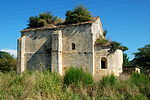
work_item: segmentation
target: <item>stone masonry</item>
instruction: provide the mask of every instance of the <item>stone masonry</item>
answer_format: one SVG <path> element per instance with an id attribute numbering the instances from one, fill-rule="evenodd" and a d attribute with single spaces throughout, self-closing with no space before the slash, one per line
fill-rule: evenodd
<path id="1" fill-rule="evenodd" d="M 18 72 L 22 72 L 26 70 L 38 70 L 40 71 L 49 69 L 53 72 L 56 72 L 62 75 L 64 74 L 65 70 L 69 67 L 81 67 L 86 70 L 87 70 L 96 78 L 98 78 L 112 73 L 118 76 L 122 71 L 123 55 L 122 50 L 118 50 L 114 53 L 110 55 L 108 55 L 109 46 L 108 48 L 104 47 L 97 47 L 95 44 L 96 39 L 100 37 L 104 38 L 102 25 L 99 17 L 95 17 L 93 22 L 87 22 L 68 25 L 64 25 L 45 27 L 38 28 L 32 29 L 25 29 L 21 31 L 21 36 L 18 40 L 18 66 L 17 70 Z"/>

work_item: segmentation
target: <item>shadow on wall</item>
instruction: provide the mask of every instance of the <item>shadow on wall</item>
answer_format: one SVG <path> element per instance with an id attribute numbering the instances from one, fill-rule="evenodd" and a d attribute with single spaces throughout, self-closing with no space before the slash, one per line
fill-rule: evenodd
<path id="1" fill-rule="evenodd" d="M 44 43 L 42 45 L 34 54 L 30 53 L 27 53 L 26 56 L 28 59 L 26 65 L 27 63 L 26 67 L 27 65 L 27 70 L 40 70 L 38 71 L 47 70 L 45 69 L 51 70 L 51 56 L 52 44 L 51 46 L 52 42 L 51 35 L 48 36 L 44 34 L 36 33 L 36 32 L 35 30 L 34 34 L 28 34 L 27 36 L 31 38 L 31 39 L 36 41 L 36 40 L 44 38 L 47 38 L 47 41 Z"/>

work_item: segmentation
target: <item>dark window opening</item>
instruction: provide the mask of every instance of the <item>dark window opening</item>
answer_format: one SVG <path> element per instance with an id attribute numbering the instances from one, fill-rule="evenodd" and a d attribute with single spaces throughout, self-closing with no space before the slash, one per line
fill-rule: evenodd
<path id="1" fill-rule="evenodd" d="M 75 43 L 72 43 L 72 50 L 75 50 Z"/>
<path id="2" fill-rule="evenodd" d="M 106 69 L 106 65 L 105 64 L 106 62 L 105 61 L 101 61 L 101 67 L 102 69 Z"/>
<path id="3" fill-rule="evenodd" d="M 101 69 L 106 69 L 107 67 L 107 59 L 106 58 L 102 58 L 101 61 Z"/>

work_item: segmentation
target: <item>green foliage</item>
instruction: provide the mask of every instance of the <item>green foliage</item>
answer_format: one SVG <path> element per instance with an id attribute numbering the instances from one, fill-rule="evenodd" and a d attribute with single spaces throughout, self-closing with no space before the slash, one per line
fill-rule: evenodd
<path id="1" fill-rule="evenodd" d="M 110 41 L 109 41 L 105 39 L 98 38 L 97 40 L 96 38 L 95 45 L 104 46 L 110 46 Z"/>
<path id="2" fill-rule="evenodd" d="M 107 86 L 108 85 L 112 86 L 116 84 L 117 84 L 117 79 L 112 73 L 112 75 L 104 77 L 102 79 L 100 82 L 102 86 Z"/>
<path id="3" fill-rule="evenodd" d="M 131 76 L 130 83 L 133 85 L 135 85 L 140 89 L 138 90 L 147 96 L 150 97 L 150 76 L 147 76 L 142 73 L 138 74 L 140 73 L 133 73 Z"/>
<path id="4" fill-rule="evenodd" d="M 51 16 L 53 15 L 49 12 L 44 12 L 46 13 L 41 13 L 39 14 L 39 18 L 42 19 L 46 20 L 47 23 L 51 24 L 51 20 L 52 20 L 54 16 Z"/>
<path id="5" fill-rule="evenodd" d="M 29 18 L 29 22 L 28 26 L 32 28 L 40 27 L 39 26 L 39 22 L 38 24 L 39 18 L 37 17 L 31 17 Z"/>
<path id="6" fill-rule="evenodd" d="M 70 67 L 65 73 L 64 79 L 64 83 L 67 85 L 73 84 L 78 85 L 82 84 L 85 85 L 91 85 L 93 82 L 93 78 L 89 72 L 84 70 L 80 68 L 78 68 Z"/>
<path id="7" fill-rule="evenodd" d="M 36 72 L 29 71 L 22 73 L 22 75 L 16 74 L 18 73 L 11 71 L 13 72 L 4 73 L 0 73 L 0 100 L 36 100 L 41 99 L 45 100 L 49 99 L 56 100 L 62 99 L 63 100 L 75 100 L 73 99 L 80 100 L 93 100 L 91 99 L 100 100 L 149 100 L 150 94 L 150 76 L 147 76 L 143 74 L 140 74 L 134 73 L 130 76 L 125 75 L 121 75 L 119 78 L 112 75 L 107 76 L 103 77 L 100 81 L 93 83 L 93 85 L 88 85 L 84 86 L 84 84 L 80 85 L 76 84 L 76 83 L 71 86 L 66 86 L 62 80 L 62 77 L 55 73 L 52 73 L 48 71 L 40 72 L 34 71 Z"/>
<path id="8" fill-rule="evenodd" d="M 38 27 L 41 27 L 46 26 L 47 23 L 46 20 L 42 19 L 39 19 L 38 22 Z"/>
<path id="9" fill-rule="evenodd" d="M 148 94 L 150 94 L 149 91 L 150 88 L 149 87 L 150 83 L 147 82 L 150 82 L 148 78 L 148 76 L 144 75 L 136 74 L 133 75 L 133 74 L 130 76 L 122 75 L 122 77 L 117 78 L 112 75 L 104 77 L 103 78 L 99 83 L 97 89 L 98 87 L 97 94 L 96 98 L 99 99 L 117 100 L 148 100 L 149 96 Z M 144 91 L 141 91 L 140 87 L 147 87 L 148 89 Z M 136 84 L 140 84 L 141 85 L 136 85 Z M 145 78 L 146 76 L 147 78 Z"/>
<path id="10" fill-rule="evenodd" d="M 13 58 L 13 55 L 12 57 L 9 53 L 2 51 L 0 51 L 0 59 L 5 58 Z"/>
<path id="11" fill-rule="evenodd" d="M 41 91 L 46 92 L 44 93 L 50 92 L 54 92 L 54 90 L 59 91 L 61 84 L 61 78 L 58 74 L 49 72 L 50 71 L 46 71 L 42 73 L 39 73 L 39 76 L 36 82 L 37 82 L 38 85 L 37 86 L 38 90 Z"/>
<path id="12" fill-rule="evenodd" d="M 99 38 L 95 41 L 95 45 L 105 47 L 110 47 L 110 48 L 109 52 L 112 53 L 113 53 L 118 49 L 120 49 L 124 51 L 128 50 L 129 49 L 125 46 L 122 46 L 121 43 L 114 41 L 109 41 L 105 39 Z"/>
<path id="13" fill-rule="evenodd" d="M 122 46 L 121 43 L 115 41 L 111 41 L 111 44 L 110 42 L 111 47 L 110 52 L 113 53 L 114 52 L 118 49 L 122 50 L 123 51 L 129 50 L 128 49 L 126 46 Z"/>
<path id="14" fill-rule="evenodd" d="M 31 17 L 29 18 L 29 22 L 28 26 L 31 28 L 43 27 L 49 24 L 54 24 L 55 25 L 61 23 L 62 23 L 62 19 L 58 18 L 59 17 L 53 16 L 50 12 L 46 12 L 44 13 L 40 13 L 39 16 Z"/>
<path id="15" fill-rule="evenodd" d="M 16 97 L 21 96 L 24 91 L 22 84 L 23 78 L 22 80 L 21 76 L 16 74 L 15 72 L 11 71 L 11 72 L 3 74 L 1 72 L 0 77 L 0 84 L 1 82 L 0 87 L 0 95 L 1 93 L 0 98 L 2 100 L 7 99 L 5 98 L 11 99 L 10 95 L 11 96 L 15 97 L 13 98 L 18 98 Z"/>
<path id="16" fill-rule="evenodd" d="M 17 63 L 15 58 L 13 56 L 6 52 L 0 51 L 0 71 L 4 72 L 9 71 L 16 70 L 16 63 Z"/>
<path id="17" fill-rule="evenodd" d="M 130 63 L 129 58 L 126 53 L 123 53 L 123 66 L 127 66 L 131 65 L 131 61 Z"/>
<path id="18" fill-rule="evenodd" d="M 25 100 L 23 99 L 37 100 L 40 98 L 45 99 L 43 100 L 50 98 L 53 100 L 64 99 L 62 100 L 67 100 L 72 97 L 71 91 L 67 88 L 63 88 L 63 86 L 61 78 L 58 74 L 49 72 L 50 71 L 40 72 L 33 72 L 29 71 L 31 72 L 25 72 L 21 75 L 23 76 L 16 74 L 18 73 L 13 72 L 2 74 L 4 73 L 0 73 L 0 100 L 6 100 L 4 99 L 13 100 Z"/>
<path id="19" fill-rule="evenodd" d="M 88 8 L 86 8 L 82 5 L 80 5 L 76 7 L 72 10 L 68 10 L 66 13 L 66 17 L 65 24 L 79 23 L 80 22 L 91 21 L 91 17 L 92 17 L 90 13 L 87 9 Z"/>
<path id="20" fill-rule="evenodd" d="M 132 62 L 134 63 L 132 64 L 139 65 L 141 67 L 145 68 L 146 69 L 150 69 L 150 44 L 147 45 L 146 44 L 143 48 L 139 48 L 138 51 L 139 52 L 134 53 L 135 58 L 134 58 Z"/>
<path id="21" fill-rule="evenodd" d="M 111 53 L 115 52 L 118 48 L 119 50 L 121 46 L 121 43 L 114 41 L 113 40 L 110 44 L 111 49 L 108 51 Z"/>

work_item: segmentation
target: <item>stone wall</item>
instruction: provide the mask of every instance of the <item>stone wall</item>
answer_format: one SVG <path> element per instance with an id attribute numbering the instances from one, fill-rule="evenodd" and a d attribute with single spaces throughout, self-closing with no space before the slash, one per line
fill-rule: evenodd
<path id="1" fill-rule="evenodd" d="M 24 56 L 19 60 L 21 60 L 23 64 L 24 62 L 24 68 L 21 64 L 21 71 L 22 69 L 21 73 L 24 70 L 28 69 L 29 70 L 37 70 L 50 69 L 51 67 L 51 47 L 52 49 L 51 45 L 51 41 L 52 33 L 54 31 L 44 30 L 36 30 L 38 31 L 34 30 L 36 31 L 24 32 L 21 38 L 21 42 L 23 38 L 25 38 L 24 43 L 21 43 L 21 47 L 17 47 L 20 48 L 21 48 L 21 51 L 24 47 L 24 51 L 20 53 L 22 54 L 20 55 Z M 25 61 L 22 61 L 23 60 Z"/>
<path id="2" fill-rule="evenodd" d="M 75 25 L 68 25 L 61 27 L 42 29 L 36 29 L 28 31 L 22 31 L 21 39 L 20 37 L 18 40 L 18 72 L 21 72 L 25 70 L 41 70 L 48 69 L 52 71 L 52 72 L 56 72 L 62 74 L 64 74 L 65 70 L 70 67 L 82 67 L 82 68 L 87 70 L 94 76 L 98 78 L 108 74 L 113 73 L 118 76 L 121 71 L 122 73 L 122 63 L 123 59 L 122 52 L 121 50 L 117 50 L 114 54 L 108 55 L 108 48 L 98 48 L 94 46 L 96 39 L 100 37 L 105 38 L 103 35 L 103 31 L 100 19 L 97 19 L 95 22 L 91 23 L 87 23 Z M 103 57 L 107 58 L 108 68 L 106 69 L 101 69 L 100 66 L 100 62 L 102 57 Z M 72 42 L 75 46 L 74 50 L 72 47 Z"/>
<path id="3" fill-rule="evenodd" d="M 105 38 L 103 34 L 103 29 L 100 19 L 99 18 L 93 23 L 92 24 L 91 29 L 93 36 L 93 42 L 95 42 L 97 38 L 102 37 L 100 38 Z"/>
<path id="4" fill-rule="evenodd" d="M 95 78 L 99 78 L 98 79 L 102 77 L 103 76 L 109 75 L 110 74 L 114 74 L 115 76 L 119 76 L 120 73 L 122 73 L 123 55 L 122 50 L 116 50 L 114 53 L 110 54 L 109 54 L 108 50 L 110 49 L 108 48 L 101 48 L 101 47 L 95 50 Z M 101 58 L 103 57 L 107 59 L 107 67 L 106 69 L 102 69 L 101 66 Z"/>
<path id="5" fill-rule="evenodd" d="M 74 26 L 66 27 L 62 30 L 63 34 L 62 41 L 63 44 L 62 51 L 63 49 L 62 54 L 62 61 L 63 71 L 68 67 L 72 67 L 70 66 L 77 67 L 81 67 L 88 70 L 89 72 L 93 73 L 93 43 L 92 37 L 93 35 L 91 32 L 91 24 L 86 24 L 84 25 Z M 72 43 L 76 44 L 75 45 L 75 50 L 72 50 Z"/>
<path id="6" fill-rule="evenodd" d="M 91 29 L 92 33 L 92 37 L 93 45 L 92 44 L 93 52 L 92 50 L 93 54 L 93 60 L 92 58 L 93 62 L 93 77 L 95 74 L 95 66 L 94 68 L 95 64 L 95 52 L 94 48 L 95 42 L 97 38 L 105 38 L 103 34 L 103 30 L 102 25 L 99 17 L 94 23 L 92 23 Z"/>

